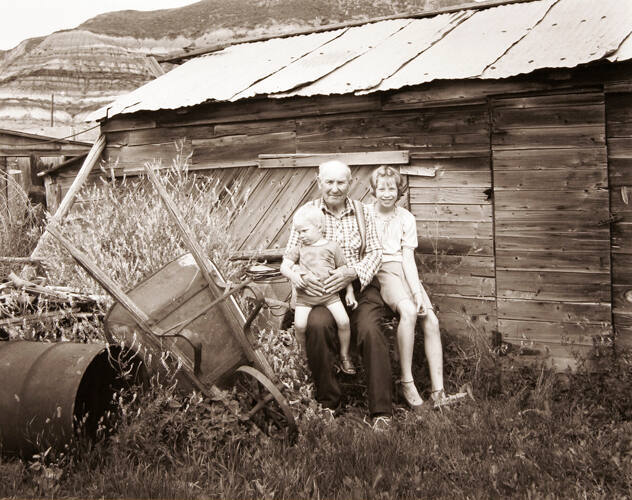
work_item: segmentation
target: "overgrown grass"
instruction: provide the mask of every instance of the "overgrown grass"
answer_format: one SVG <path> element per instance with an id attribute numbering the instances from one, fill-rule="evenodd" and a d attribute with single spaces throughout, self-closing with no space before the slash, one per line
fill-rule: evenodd
<path id="1" fill-rule="evenodd" d="M 34 205 L 30 202 L 26 193 L 13 177 L 0 170 L 0 184 L 4 189 L 0 189 L 0 256 L 9 257 L 28 257 L 35 247 L 43 228 L 44 213 L 39 205 Z M 0 277 L 4 278 L 16 266 L 0 261 Z"/>
<path id="2" fill-rule="evenodd" d="M 258 341 L 279 378 L 279 382 L 296 415 L 300 431 L 296 444 L 270 438 L 240 418 L 240 393 L 228 386 L 213 402 L 195 394 L 181 395 L 168 379 L 155 380 L 145 392 L 135 387 L 116 395 L 120 415 L 113 434 L 96 443 L 83 443 L 70 454 L 44 450 L 29 461 L 0 457 L 0 497 L 217 498 L 479 498 L 523 497 L 532 498 L 624 498 L 632 495 L 632 394 L 632 354 L 607 349 L 600 352 L 604 370 L 594 371 L 582 365 L 576 374 L 556 374 L 540 365 L 500 370 L 503 360 L 480 331 L 470 330 L 467 337 L 444 335 L 446 386 L 451 393 L 465 383 L 472 383 L 475 398 L 453 408 L 416 415 L 397 406 L 393 428 L 377 435 L 363 422 L 366 400 L 362 377 L 348 378 L 343 382 L 348 404 L 343 415 L 333 420 L 314 401 L 308 369 L 290 332 L 262 329 Z M 106 183 L 82 192 L 83 212 L 64 225 L 63 231 L 126 289 L 185 250 L 149 183 L 129 180 Z M 179 168 L 162 175 L 206 251 L 219 263 L 226 263 L 231 244 L 226 227 L 234 210 L 209 179 L 194 179 Z M 100 294 L 98 286 L 74 265 L 57 245 L 50 245 L 46 255 L 62 264 L 48 270 L 50 280 Z M 423 357 L 422 334 L 417 335 L 415 375 L 426 395 L 429 383 Z M 99 341 L 98 328 L 89 339 L 68 332 L 69 339 Z"/>
<path id="3" fill-rule="evenodd" d="M 629 355 L 623 353 L 611 360 L 618 381 L 584 371 L 563 378 L 543 368 L 525 368 L 505 373 L 500 387 L 492 392 L 476 392 L 476 400 L 440 412 L 429 411 L 420 416 L 398 408 L 392 429 L 384 433 L 373 433 L 361 420 L 364 410 L 360 397 L 335 421 L 319 410 L 302 378 L 307 374 L 290 336 L 276 343 L 267 356 L 288 361 L 277 368 L 283 382 L 297 380 L 302 383 L 288 385 L 285 390 L 299 418 L 300 436 L 294 445 L 268 438 L 251 426 L 239 422 L 221 403 L 204 401 L 197 395 L 179 396 L 172 387 L 155 385 L 132 401 L 121 402 L 122 416 L 117 432 L 108 440 L 73 455 L 38 457 L 29 463 L 9 459 L 0 465 L 0 496 L 45 496 L 199 498 L 423 498 L 441 497 L 472 498 L 526 497 L 539 498 L 624 498 L 630 496 L 632 483 L 632 426 L 629 421 L 632 402 L 627 388 L 632 380 Z M 446 350 L 447 365 L 459 365 L 465 358 L 453 358 L 457 341 L 461 352 L 469 352 L 470 344 L 450 337 Z M 237 404 L 231 389 L 225 395 L 227 401 Z M 486 383 L 475 378 L 479 391 Z"/>

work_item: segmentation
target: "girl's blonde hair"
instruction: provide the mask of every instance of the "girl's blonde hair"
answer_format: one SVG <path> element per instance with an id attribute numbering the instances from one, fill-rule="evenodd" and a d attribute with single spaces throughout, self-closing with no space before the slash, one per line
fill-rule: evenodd
<path id="1" fill-rule="evenodd" d="M 398 170 L 392 167 L 381 165 L 372 172 L 370 179 L 370 183 L 372 190 L 372 194 L 375 195 L 379 178 L 380 179 L 394 180 L 393 181 L 397 189 L 397 196 L 398 200 L 403 194 L 406 186 L 403 178 L 398 171 Z"/>
<path id="2" fill-rule="evenodd" d="M 297 221 L 301 221 L 310 223 L 321 228 L 322 229 L 324 225 L 324 215 L 321 209 L 313 205 L 304 205 L 298 209 L 295 213 L 293 217 L 293 224 L 296 224 Z"/>

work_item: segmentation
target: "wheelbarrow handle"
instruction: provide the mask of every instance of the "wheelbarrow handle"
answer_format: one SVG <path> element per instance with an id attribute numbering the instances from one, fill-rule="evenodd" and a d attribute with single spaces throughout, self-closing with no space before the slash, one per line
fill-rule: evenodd
<path id="1" fill-rule="evenodd" d="M 198 341 L 194 342 L 190 342 L 194 352 L 194 365 L 193 370 L 195 376 L 199 376 L 201 371 L 202 353 L 202 343 Z"/>
<path id="2" fill-rule="evenodd" d="M 251 325 L 265 303 L 265 298 L 260 290 L 249 286 L 248 289 L 252 292 L 255 297 L 255 306 L 248 316 L 243 326 L 243 332 L 247 335 L 250 331 Z"/>

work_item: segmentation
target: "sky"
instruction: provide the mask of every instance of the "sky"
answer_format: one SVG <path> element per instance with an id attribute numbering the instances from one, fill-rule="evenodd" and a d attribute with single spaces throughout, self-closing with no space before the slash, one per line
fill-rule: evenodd
<path id="1" fill-rule="evenodd" d="M 194 3 L 199 0 L 0 0 L 0 50 L 5 50 L 13 48 L 25 39 L 49 34 L 62 29 L 70 29 L 99 14 L 119 10 L 154 10 L 184 6 Z"/>

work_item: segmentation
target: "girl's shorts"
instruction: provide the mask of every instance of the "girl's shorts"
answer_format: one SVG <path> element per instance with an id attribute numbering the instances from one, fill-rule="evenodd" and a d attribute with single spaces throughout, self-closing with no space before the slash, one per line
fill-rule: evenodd
<path id="1" fill-rule="evenodd" d="M 397 311 L 397 304 L 404 300 L 411 300 L 414 304 L 414 298 L 412 292 L 404 274 L 401 262 L 383 262 L 376 275 L 380 284 L 381 290 L 381 295 L 384 302 L 395 312 Z"/>

